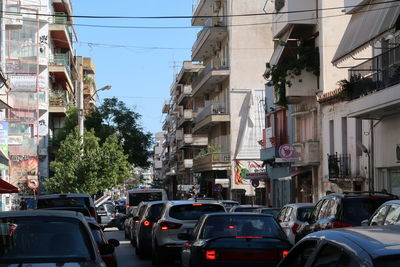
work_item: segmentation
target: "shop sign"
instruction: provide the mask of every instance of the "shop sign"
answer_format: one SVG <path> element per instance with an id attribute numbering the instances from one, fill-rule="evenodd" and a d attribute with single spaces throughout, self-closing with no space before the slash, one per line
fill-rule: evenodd
<path id="1" fill-rule="evenodd" d="M 24 75 L 22 76 L 12 75 L 8 78 L 10 78 L 10 86 L 13 91 L 15 91 L 36 92 L 37 84 L 37 76 L 30 76 Z"/>
<path id="2" fill-rule="evenodd" d="M 263 171 L 264 172 L 257 172 L 251 173 L 247 173 L 245 178 L 248 179 L 252 179 L 250 180 L 256 179 L 254 180 L 263 179 L 267 179 L 268 177 L 268 176 L 267 172 Z"/>
<path id="3" fill-rule="evenodd" d="M 223 186 L 221 187 L 228 188 L 229 188 L 229 179 L 227 178 L 216 178 L 215 180 L 215 184 L 220 184 Z"/>

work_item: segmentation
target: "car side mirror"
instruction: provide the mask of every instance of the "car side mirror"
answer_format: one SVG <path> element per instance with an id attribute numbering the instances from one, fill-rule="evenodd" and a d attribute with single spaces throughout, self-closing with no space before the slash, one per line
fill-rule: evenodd
<path id="1" fill-rule="evenodd" d="M 187 241 L 191 239 L 191 235 L 186 233 L 179 233 L 177 237 L 178 237 L 178 239 Z"/>
<path id="2" fill-rule="evenodd" d="M 115 249 L 115 247 L 111 244 L 101 244 L 103 245 L 99 246 L 99 250 L 101 255 L 111 254 L 114 253 Z"/>
<path id="3" fill-rule="evenodd" d="M 368 219 L 365 220 L 361 221 L 361 226 L 368 226 L 369 224 L 368 225 L 369 221 Z"/>
<path id="4" fill-rule="evenodd" d="M 109 239 L 108 242 L 110 244 L 114 246 L 114 247 L 118 247 L 120 244 L 120 242 L 118 240 L 114 239 Z"/>

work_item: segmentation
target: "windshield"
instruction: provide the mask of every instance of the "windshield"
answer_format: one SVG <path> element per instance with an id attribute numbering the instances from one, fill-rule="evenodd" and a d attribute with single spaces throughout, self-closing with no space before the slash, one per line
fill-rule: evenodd
<path id="1" fill-rule="evenodd" d="M 235 207 L 234 210 L 234 212 L 253 212 L 259 209 L 259 207 Z"/>
<path id="2" fill-rule="evenodd" d="M 203 215 L 208 213 L 221 212 L 225 212 L 224 207 L 220 205 L 208 204 L 195 203 L 195 204 L 182 205 L 178 205 L 171 207 L 169 214 L 170 217 L 180 220 L 197 220 Z"/>
<path id="3" fill-rule="evenodd" d="M 162 192 L 137 192 L 135 193 L 129 193 L 129 205 L 132 206 L 136 206 L 141 202 L 158 201 L 162 200 Z"/>
<path id="4" fill-rule="evenodd" d="M 226 216 L 210 216 L 206 221 L 204 225 L 202 236 L 205 239 L 227 236 L 244 237 L 273 237 L 281 239 L 285 237 L 281 231 L 278 225 L 272 217 L 252 215 L 247 216 L 239 215 L 228 215 Z"/>
<path id="5" fill-rule="evenodd" d="M 80 197 L 70 197 L 66 198 L 60 198 L 42 199 L 38 199 L 37 207 L 38 209 L 47 208 L 58 207 L 79 206 L 83 206 L 90 207 L 90 202 L 88 198 Z"/>
<path id="6" fill-rule="evenodd" d="M 277 216 L 277 215 L 279 211 L 280 210 L 272 209 L 262 209 L 261 212 L 263 214 L 271 215 L 273 216 Z"/>
<path id="7" fill-rule="evenodd" d="M 384 198 L 372 197 L 367 198 L 351 198 L 343 199 L 343 221 L 348 222 L 354 226 L 360 226 L 362 221 L 370 218 L 371 216 L 376 210 L 376 209 L 389 199 Z"/>
<path id="8" fill-rule="evenodd" d="M 0 218 L 0 262 L 21 263 L 44 262 L 86 262 L 95 256 L 89 245 L 90 241 L 88 234 L 80 221 L 68 218 L 50 217 L 18 217 L 14 218 Z"/>

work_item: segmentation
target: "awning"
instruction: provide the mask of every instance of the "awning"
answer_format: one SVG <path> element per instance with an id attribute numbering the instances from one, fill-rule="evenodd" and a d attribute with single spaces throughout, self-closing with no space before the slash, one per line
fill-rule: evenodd
<path id="1" fill-rule="evenodd" d="M 0 194 L 14 193 L 18 193 L 18 188 L 17 188 L 9 183 L 5 181 L 0 178 Z"/>
<path id="2" fill-rule="evenodd" d="M 376 4 L 370 5 L 352 15 L 351 19 L 347 27 L 340 43 L 337 49 L 334 57 L 332 61 L 334 64 L 345 59 L 354 53 L 364 48 L 373 40 L 395 27 L 400 14 L 400 6 L 398 1 L 390 2 L 385 2 L 380 0 L 381 4 Z"/>
<path id="3" fill-rule="evenodd" d="M 9 159 L 5 156 L 4 152 L 0 150 L 0 164 L 2 164 L 8 166 L 9 166 Z"/>
<path id="4" fill-rule="evenodd" d="M 282 54 L 285 48 L 286 47 L 278 44 L 275 48 L 269 62 L 271 66 L 277 65 Z M 287 42 L 292 32 L 293 28 L 293 26 L 291 26 L 291 27 L 280 39 L 280 41 Z"/>
<path id="5" fill-rule="evenodd" d="M 13 107 L 10 106 L 2 100 L 0 98 L 0 109 L 10 109 Z"/>

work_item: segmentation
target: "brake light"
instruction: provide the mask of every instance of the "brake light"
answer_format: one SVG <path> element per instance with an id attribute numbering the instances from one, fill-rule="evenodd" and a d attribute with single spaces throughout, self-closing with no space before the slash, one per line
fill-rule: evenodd
<path id="1" fill-rule="evenodd" d="M 214 250 L 206 250 L 206 260 L 216 260 L 216 251 Z"/>
<path id="2" fill-rule="evenodd" d="M 130 207 L 130 205 L 128 204 L 126 204 L 126 210 L 127 212 Z"/>
<path id="3" fill-rule="evenodd" d="M 287 250 L 283 250 L 281 254 L 281 258 L 283 259 L 284 258 L 288 255 L 289 251 Z"/>
<path id="4" fill-rule="evenodd" d="M 150 221 L 146 220 L 143 222 L 144 227 L 145 226 L 150 226 Z"/>
<path id="5" fill-rule="evenodd" d="M 177 223 L 166 221 L 162 221 L 161 223 L 160 221 L 160 226 L 161 230 L 165 230 L 178 229 L 183 225 L 179 223 Z"/>
<path id="6" fill-rule="evenodd" d="M 200 203 L 196 203 L 192 204 L 192 206 L 202 206 L 204 204 Z"/>
<path id="7" fill-rule="evenodd" d="M 297 223 L 294 223 L 291 229 L 293 234 L 296 234 L 299 226 Z"/>
<path id="8" fill-rule="evenodd" d="M 235 226 L 231 225 L 227 227 L 230 229 L 235 229 Z"/>
<path id="9" fill-rule="evenodd" d="M 246 238 L 258 239 L 262 239 L 262 237 L 258 236 L 237 236 L 234 238 L 243 238 L 248 239 Z"/>
<path id="10" fill-rule="evenodd" d="M 112 216 L 110 217 L 115 217 L 117 215 L 114 213 L 110 215 Z"/>
<path id="11" fill-rule="evenodd" d="M 339 228 L 352 227 L 352 225 L 350 224 L 338 221 L 334 221 L 332 225 L 333 228 Z"/>

